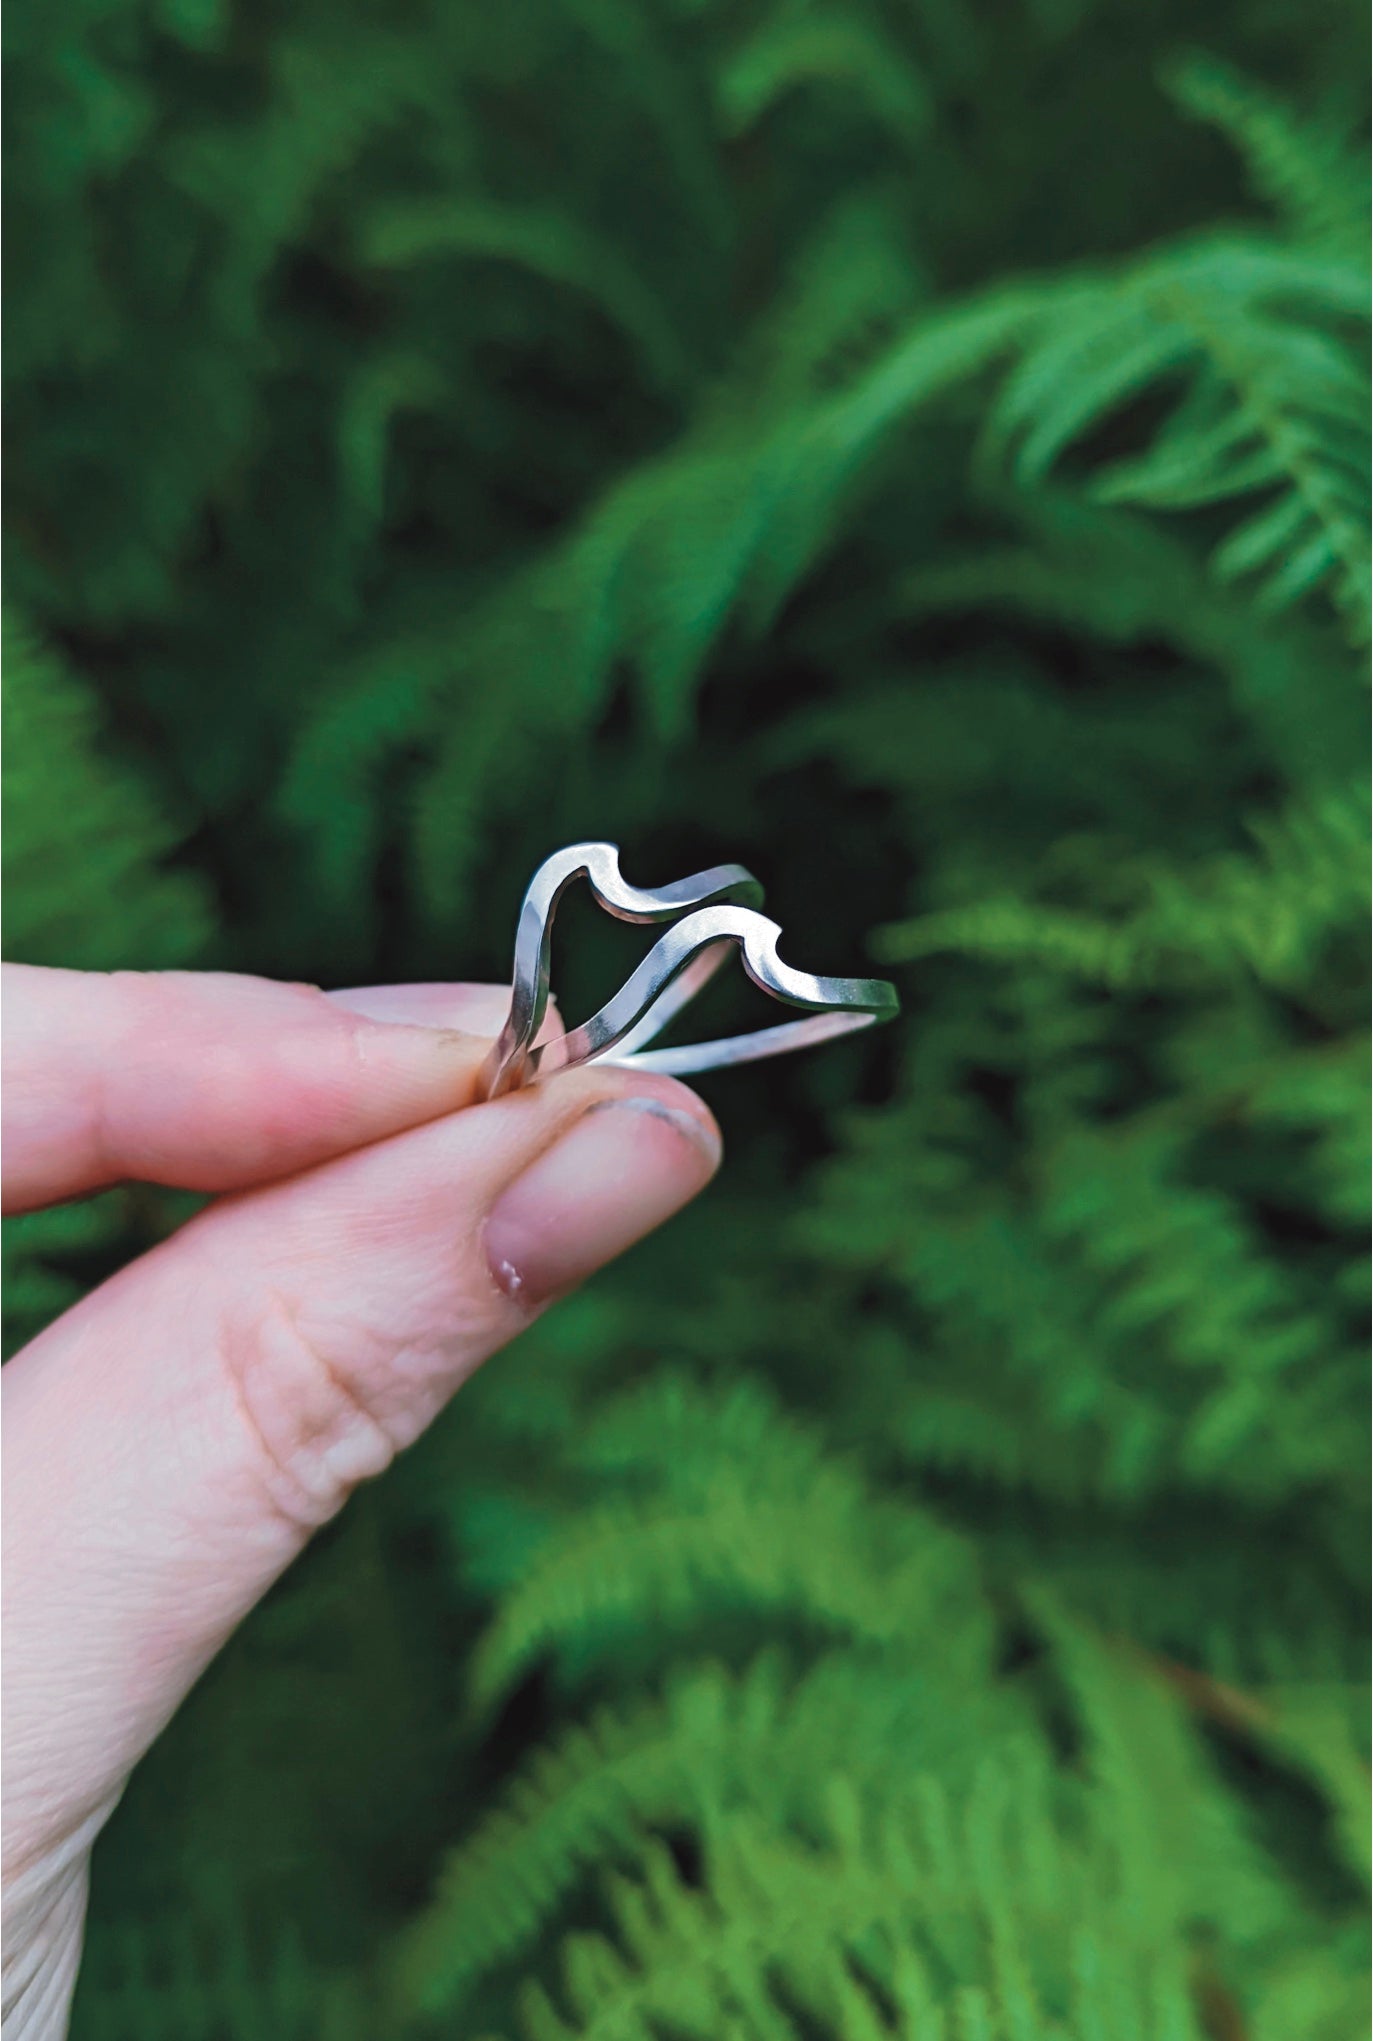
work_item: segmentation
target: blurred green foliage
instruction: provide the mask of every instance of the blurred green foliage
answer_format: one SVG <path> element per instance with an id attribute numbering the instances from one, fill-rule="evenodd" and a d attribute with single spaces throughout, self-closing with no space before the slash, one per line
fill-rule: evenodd
<path id="1" fill-rule="evenodd" d="M 1366 1558 L 1367 296 L 1362 27 L 1347 7 L 1287 0 L 920 0 L 523 0 L 493 8 L 304 0 L 46 0 L 9 18 L 8 953 L 93 967 L 194 962 L 321 980 L 502 975 L 522 884 L 552 846 L 608 836 L 643 884 L 728 856 L 760 873 L 798 965 L 899 967 L 908 1017 L 879 1038 L 709 1083 L 732 1154 L 708 1198 L 471 1384 L 421 1447 L 346 1512 L 233 1642 L 138 1776 L 101 1847 L 76 2035 L 95 2041 L 454 2035 L 673 2041 L 1335 2041 L 1366 2032 Z M 9 1229 L 11 1336 L 20 1337 L 174 1217 L 174 1202 L 131 1192 Z M 624 954 L 588 914 L 557 965 L 568 1009 L 603 992 Z"/>

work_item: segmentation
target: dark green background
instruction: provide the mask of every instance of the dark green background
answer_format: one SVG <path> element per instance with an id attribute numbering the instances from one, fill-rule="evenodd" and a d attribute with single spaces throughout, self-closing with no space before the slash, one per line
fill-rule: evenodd
<path id="1" fill-rule="evenodd" d="M 726 6 L 694 0 L 521 0 L 495 6 L 17 0 L 8 17 L 7 955 L 80 966 L 200 964 L 322 981 L 504 976 L 522 886 L 550 848 L 609 837 L 640 884 L 733 858 L 757 871 L 798 966 L 897 975 L 905 1017 L 872 1039 L 702 1084 L 726 1129 L 727 1168 L 700 1204 L 487 1370 L 405 1463 L 356 1500 L 234 1641 L 138 1775 L 100 1848 L 75 2033 L 91 2041 L 463 2035 L 968 2041 L 1334 2041 L 1366 2032 L 1366 1197 L 1367 55 L 1356 9 L 1275 1 L 941 0 Z M 132 1190 L 7 1229 L 12 1341 L 177 1218 L 177 1200 Z M 625 934 L 569 909 L 556 983 L 574 1015 L 618 982 Z"/>

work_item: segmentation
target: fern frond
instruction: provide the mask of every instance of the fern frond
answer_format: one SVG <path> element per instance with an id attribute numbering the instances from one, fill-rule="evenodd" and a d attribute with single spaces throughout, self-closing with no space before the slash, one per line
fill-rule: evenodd
<path id="1" fill-rule="evenodd" d="M 725 1467 L 712 1479 L 709 1497 L 605 1504 L 586 1511 L 535 1561 L 525 1582 L 507 1599 L 474 1657 L 471 1686 L 477 1706 L 488 1706 L 511 1687 L 537 1659 L 595 1645 L 602 1652 L 624 1631 L 638 1629 L 651 1615 L 665 1639 L 721 1612 L 755 1610 L 773 1622 L 881 1648 L 937 1620 L 940 1607 L 968 1593 L 967 1555 L 951 1534 L 911 1511 L 887 1523 L 859 1482 L 838 1466 L 823 1469 L 807 1492 L 788 1498 L 754 1494 L 745 1471 Z"/>
<path id="2" fill-rule="evenodd" d="M 1131 1914 L 1149 1938 L 1166 1941 L 1198 1919 L 1208 1920 L 1233 1948 L 1259 1948 L 1299 1924 L 1300 1902 L 1245 1825 L 1175 1692 L 1136 1659 L 1056 1611 L 1047 1597 L 1030 1596 L 1030 1605 L 1052 1641 L 1054 1667 L 1068 1688 L 1082 1737 L 1081 1765 L 1092 1786 L 1093 1819 L 1110 1842 Z"/>
<path id="3" fill-rule="evenodd" d="M 1342 1461 L 1341 1435 L 1353 1412 L 1348 1350 L 1342 1351 L 1327 1317 L 1285 1282 L 1283 1272 L 1262 1255 L 1241 1211 L 1217 1192 L 1189 1184 L 1162 1160 L 1143 1129 L 1136 1140 L 1066 1143 L 1050 1176 L 1042 1215 L 1050 1237 L 1075 1247 L 1096 1290 L 1093 1318 L 1102 1336 L 1125 1345 L 1158 1341 L 1197 1398 L 1175 1441 L 1180 1477 L 1203 1484 L 1218 1479 L 1255 1498 L 1288 1485 L 1337 1479 Z M 1294 1424 L 1303 1441 L 1297 1453 L 1288 1426 Z"/>
<path id="4" fill-rule="evenodd" d="M 298 235 L 321 198 L 377 137 L 418 114 L 436 91 L 436 81 L 415 59 L 407 39 L 384 23 L 361 25 L 353 63 L 341 72 L 327 36 L 312 36 L 303 20 L 273 42 L 265 83 L 267 102 L 264 117 L 255 122 L 214 122 L 175 134 L 166 150 L 166 172 L 214 218 L 232 207 L 238 230 L 233 243 L 233 267 L 224 284 L 235 293 L 255 286 L 281 248 Z"/>
<path id="5" fill-rule="evenodd" d="M 810 87 L 852 93 L 878 121 L 907 146 L 926 129 L 932 113 L 929 90 L 897 42 L 850 10 L 811 8 L 802 11 L 782 7 L 729 58 L 718 76 L 716 96 L 723 126 L 729 135 L 745 134 L 791 93 Z"/>
<path id="6" fill-rule="evenodd" d="M 464 2002 L 477 1977 L 529 1945 L 581 1879 L 598 1867 L 636 1862 L 657 1834 L 699 1829 L 742 1809 L 778 1829 L 810 1834 L 823 1827 L 828 1799 L 838 1779 L 873 1813 L 911 1795 L 922 1777 L 938 1775 L 946 1786 L 971 1774 L 993 1747 L 1015 1747 L 1028 1731 L 1028 1718 L 1009 1696 L 969 1695 L 941 1669 L 841 1652 L 823 1657 L 797 1679 L 782 1658 L 766 1654 L 738 1675 L 712 1664 L 673 1674 L 663 1696 L 626 1715 L 602 1708 L 534 1758 L 496 1811 L 448 1858 L 427 1909 L 407 1933 L 397 1984 L 404 1999 L 436 2009 Z"/>
<path id="7" fill-rule="evenodd" d="M 1164 80 L 1178 107 L 1219 129 L 1242 157 L 1256 195 L 1271 208 L 1301 246 L 1361 262 L 1368 258 L 1369 211 L 1366 173 L 1334 133 L 1311 122 L 1300 122 L 1280 100 L 1234 68 L 1211 55 L 1196 53 L 1169 68 Z"/>
<path id="8" fill-rule="evenodd" d="M 122 966 L 162 967 L 190 961 L 208 938 L 208 903 L 198 879 L 166 867 L 178 838 L 133 770 L 107 747 L 95 701 L 77 676 L 23 623 L 6 613 L 4 631 L 3 729 L 5 826 L 4 899 L 7 955 L 30 963 L 99 968 Z"/>
<path id="9" fill-rule="evenodd" d="M 650 379 L 669 391 L 678 391 L 692 380 L 692 363 L 669 316 L 632 266 L 613 246 L 575 220 L 551 211 L 519 210 L 490 203 L 413 201 L 375 206 L 358 221 L 355 231 L 358 256 L 366 266 L 385 273 L 438 262 L 507 263 L 545 283 L 581 294 L 630 340 L 639 353 Z"/>
<path id="10" fill-rule="evenodd" d="M 1180 1951 L 1154 1945 L 1092 1878 L 1094 1867 L 1057 1837 L 1041 1799 L 1030 1789 L 1014 1808 L 990 1795 L 963 1824 L 934 1791 L 923 1815 L 867 1823 L 838 1795 L 825 1847 L 780 1842 L 737 1820 L 711 1840 L 705 1889 L 687 1887 L 664 1854 L 651 1861 L 641 1884 L 618 1880 L 610 1887 L 616 1939 L 577 1935 L 564 1945 L 560 1993 L 570 2024 L 543 1991 L 530 1988 L 524 1996 L 524 2030 L 530 2041 L 651 2034 L 663 2018 L 692 2038 L 737 2031 L 789 2041 L 802 2034 L 910 2037 L 986 2035 L 1002 2041 L 1025 2035 L 1047 2041 L 1067 2014 L 1077 2032 L 1118 2032 L 1197 2041 Z M 1061 1914 L 1071 1916 L 1070 1967 L 1057 1972 L 1047 1929 Z"/>
<path id="11" fill-rule="evenodd" d="M 1361 746 L 1367 715 L 1366 677 L 1318 630 L 1257 613 L 1245 590 L 1217 582 L 1176 526 L 1059 490 L 1038 489 L 1034 494 L 995 498 L 995 509 L 1019 526 L 1018 543 L 986 544 L 917 570 L 893 589 L 892 614 L 896 621 L 991 615 L 1034 630 L 1060 631 L 1101 648 L 1166 646 L 1201 671 L 1224 674 L 1237 713 L 1253 728 L 1299 790 L 1345 780 L 1351 759 Z M 1087 703 L 1060 704 L 1058 719 L 1037 688 L 1035 722 L 1047 739 L 1025 778 L 1041 788 L 1051 776 L 1047 742 L 1056 740 L 1067 770 L 1075 765 L 1072 746 L 1083 738 Z M 1129 736 L 1151 781 L 1166 766 L 1144 764 L 1151 728 L 1161 738 L 1167 723 L 1153 698 Z M 1103 671 L 1102 708 L 1115 690 Z"/>
<path id="12" fill-rule="evenodd" d="M 994 404 L 989 442 L 1014 449 L 1016 475 L 1024 485 L 1038 483 L 1083 439 L 1145 395 L 1158 392 L 1172 403 L 1166 422 L 1144 455 L 1106 466 L 1093 486 L 1102 501 L 1191 510 L 1256 497 L 1260 502 L 1212 556 L 1219 577 L 1261 576 L 1261 598 L 1275 612 L 1325 588 L 1354 630 L 1366 637 L 1369 617 L 1367 377 L 1353 334 L 1367 314 L 1367 282 L 1349 265 L 1251 241 L 1202 240 L 1152 257 L 1131 270 L 1065 290 L 1053 318 L 1030 341 Z"/>
<path id="13" fill-rule="evenodd" d="M 404 1998 L 431 2009 L 462 2001 L 476 1977 L 522 1947 L 586 1867 L 626 1859 L 645 1829 L 682 1816 L 696 1804 L 696 1781 L 689 1763 L 702 1752 L 682 1749 L 669 1711 L 655 1701 L 623 1719 L 601 1710 L 551 1748 L 539 1752 L 502 1807 L 446 1862 L 425 1912 L 408 1930 L 398 1958 L 397 1988 Z"/>
<path id="14" fill-rule="evenodd" d="M 1339 1293 L 1276 1260 L 1245 1198 L 1207 1179 L 1193 1144 L 1245 1122 L 1250 1091 L 1243 1068 L 1219 1074 L 1195 1118 L 1163 1108 L 1059 1134 L 1027 1182 L 1013 1160 L 989 1183 L 941 1155 L 942 1130 L 898 1112 L 888 1132 L 877 1124 L 847 1162 L 833 1164 L 823 1204 L 806 1222 L 811 1251 L 842 1256 L 860 1242 L 862 1271 L 898 1285 L 924 1329 L 922 1357 L 910 1367 L 916 1398 L 893 1368 L 892 1402 L 914 1406 L 888 1427 L 889 1450 L 914 1461 L 1040 1494 L 1057 1508 L 1089 1496 L 1137 1508 L 1151 1497 L 1226 1494 L 1259 1508 L 1293 1487 L 1353 1503 L 1344 1450 L 1361 1391 L 1357 1341 Z M 994 1373 L 996 1413 L 979 1432 L 965 1401 L 967 1369 Z M 941 1198 L 941 1224 L 913 1218 L 915 1187 Z M 915 1098 L 927 1096 L 925 1072 L 915 1072 Z M 1062 1107 L 1050 1091 L 1046 1126 Z"/>
<path id="15" fill-rule="evenodd" d="M 734 1811 L 709 1824 L 703 1877 L 688 1885 L 665 1852 L 650 1852 L 638 1881 L 611 1881 L 612 1934 L 574 1934 L 564 1945 L 558 1999 L 532 1986 L 523 1995 L 529 2037 L 649 2035 L 663 2018 L 690 2036 L 740 2031 L 765 2035 L 955 2033 L 972 2010 L 988 2035 L 1086 2032 L 1201 2036 L 1206 1996 L 1194 1997 L 1193 1935 L 1212 1937 L 1211 1966 L 1284 1966 L 1301 1915 L 1257 1845 L 1240 1831 L 1175 1698 L 1159 1683 L 1140 1682 L 1110 1651 L 1044 1611 L 1088 1734 L 1084 1761 L 1094 1790 L 1064 1797 L 1031 1754 L 984 1768 L 961 1805 L 929 1781 L 911 1803 L 866 1811 L 844 1786 L 835 1786 L 820 1834 L 808 1841 L 782 1837 Z"/>
<path id="16" fill-rule="evenodd" d="M 1367 1682 L 1325 1683 L 1309 1675 L 1263 1688 L 1255 1740 L 1284 1764 L 1315 1785 L 1329 1809 L 1328 1838 L 1338 1860 L 1365 1891 L 1373 1884 L 1373 1867 L 1370 1863 L 1370 1786 L 1368 1747 L 1369 1695 Z"/>
<path id="17" fill-rule="evenodd" d="M 617 661 L 628 659 L 641 677 L 644 699 L 661 735 L 680 734 L 703 665 L 736 613 L 759 629 L 775 612 L 830 537 L 844 496 L 904 421 L 949 385 L 965 380 L 1009 347 L 1038 298 L 1029 290 L 990 294 L 987 300 L 931 314 L 886 348 L 837 394 L 779 421 L 771 405 L 751 405 L 762 426 L 741 433 L 731 405 L 670 453 L 632 472 L 597 504 L 542 572 L 542 591 L 520 597 L 558 616 L 549 647 L 571 699 L 585 708 L 599 701 Z"/>
<path id="18" fill-rule="evenodd" d="M 1310 1144 L 1314 1179 L 1321 1208 L 1333 1223 L 1360 1230 L 1367 1226 L 1370 1182 L 1373 1178 L 1373 1157 L 1370 1153 L 1368 1099 L 1370 1079 L 1370 1045 L 1366 1035 L 1356 1032 L 1347 1039 L 1287 1058 L 1256 1075 L 1248 1089 L 1248 1111 L 1256 1126 L 1295 1132 Z"/>
<path id="19" fill-rule="evenodd" d="M 817 401 L 851 388 L 914 315 L 928 288 L 912 246 L 898 231 L 888 206 L 866 195 L 835 204 L 820 220 L 791 261 L 773 306 L 756 321 L 741 350 L 740 370 L 727 395 L 724 408 L 737 419 L 758 416 L 760 409 L 791 421 L 805 415 Z"/>
<path id="20" fill-rule="evenodd" d="M 1249 823 L 1257 854 L 1224 856 L 1189 874 L 1146 868 L 1139 873 L 1148 904 L 1111 922 L 1088 912 L 1012 899 L 937 912 L 875 932 L 873 953 L 888 962 L 904 962 L 950 950 L 991 958 L 1029 960 L 1114 987 L 1193 982 L 1240 969 L 1282 989 L 1304 980 L 1325 942 L 1360 925 L 1368 890 L 1368 803 L 1364 790 L 1330 789 L 1291 803 L 1283 814 Z"/>
<path id="21" fill-rule="evenodd" d="M 389 767 L 425 726 L 426 712 L 451 660 L 451 644 L 423 636 L 417 640 L 392 639 L 381 654 L 365 654 L 341 674 L 329 702 L 303 733 L 280 783 L 276 799 L 283 823 L 309 837 L 319 886 L 336 910 L 365 915 L 366 876 L 378 856 L 382 818 L 378 790 Z"/>

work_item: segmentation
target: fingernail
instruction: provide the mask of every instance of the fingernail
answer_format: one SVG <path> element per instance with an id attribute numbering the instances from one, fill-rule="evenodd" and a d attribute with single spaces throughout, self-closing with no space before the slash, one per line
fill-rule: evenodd
<path id="1" fill-rule="evenodd" d="M 575 1286 L 685 1205 L 712 1178 L 720 1158 L 719 1140 L 707 1124 L 652 1097 L 636 1096 L 605 1101 L 591 1108 L 501 1195 L 485 1227 L 485 1246 L 492 1274 L 507 1294 L 536 1305 Z"/>
<path id="2" fill-rule="evenodd" d="M 510 1004 L 509 987 L 438 982 L 349 988 L 326 995 L 336 1005 L 369 1020 L 458 1030 L 470 1034 L 495 1036 L 499 1033 Z"/>

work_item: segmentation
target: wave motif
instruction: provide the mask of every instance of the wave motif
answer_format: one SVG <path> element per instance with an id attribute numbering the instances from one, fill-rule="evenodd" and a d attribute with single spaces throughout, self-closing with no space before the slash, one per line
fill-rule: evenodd
<path id="1" fill-rule="evenodd" d="M 618 919 L 637 924 L 660 922 L 715 902 L 752 906 L 761 902 L 764 890 L 751 873 L 737 863 L 717 866 L 656 889 L 641 889 L 625 880 L 620 870 L 618 846 L 604 842 L 588 842 L 567 847 L 550 855 L 538 868 L 527 890 L 520 913 L 515 944 L 511 1011 L 486 1067 L 485 1096 L 495 1097 L 533 1079 L 540 1056 L 533 1046 L 546 1016 L 549 995 L 552 931 L 562 893 L 581 878 L 587 878 L 597 903 Z"/>
<path id="2" fill-rule="evenodd" d="M 517 936 L 511 1012 L 488 1066 L 488 1097 L 555 1071 L 598 1060 L 683 1074 L 789 1052 L 895 1017 L 900 1005 L 894 988 L 884 980 L 822 977 L 790 967 L 779 955 L 780 926 L 755 909 L 763 891 L 743 866 L 723 865 L 655 890 L 630 887 L 619 870 L 616 846 L 584 843 L 555 854 L 539 868 L 524 900 Z M 681 917 L 659 938 L 621 989 L 591 1019 L 543 1048 L 533 1046 L 547 1009 L 552 925 L 561 892 L 585 875 L 599 903 L 618 918 L 642 923 Z M 696 994 L 736 947 L 751 982 L 784 1004 L 805 1009 L 811 1018 L 728 1038 L 660 1052 L 646 1048 Z"/>

